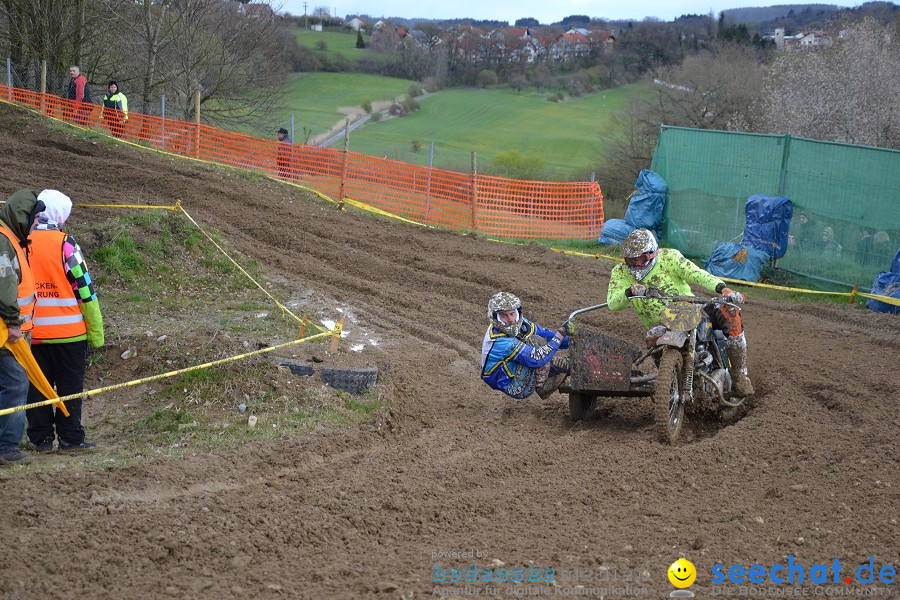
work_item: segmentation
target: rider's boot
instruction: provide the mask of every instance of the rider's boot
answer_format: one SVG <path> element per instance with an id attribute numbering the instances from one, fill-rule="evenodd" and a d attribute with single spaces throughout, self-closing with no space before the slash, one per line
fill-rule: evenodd
<path id="1" fill-rule="evenodd" d="M 558 354 L 551 359 L 549 377 L 539 386 L 535 390 L 541 399 L 545 399 L 558 389 L 568 375 L 570 370 L 570 361 L 568 356 L 561 356 Z"/>
<path id="2" fill-rule="evenodd" d="M 733 390 L 736 396 L 741 397 L 748 397 L 754 394 L 753 386 L 748 376 L 747 361 L 747 345 L 745 335 L 743 332 L 739 335 L 734 337 L 728 337 L 726 341 L 726 346 L 730 364 L 729 372 L 730 372 L 733 384 Z"/>

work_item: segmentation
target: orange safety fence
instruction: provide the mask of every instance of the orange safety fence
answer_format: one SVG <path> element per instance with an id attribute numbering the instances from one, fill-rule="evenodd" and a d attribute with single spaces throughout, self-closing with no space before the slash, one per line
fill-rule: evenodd
<path id="1" fill-rule="evenodd" d="M 53 95 L 0 85 L 0 97 L 77 125 L 105 129 L 112 135 L 183 156 L 262 172 L 291 182 L 300 183 L 338 201 L 349 199 L 425 224 L 507 238 L 596 239 L 603 224 L 603 198 L 599 183 L 527 181 L 444 170 L 338 149 L 265 140 L 207 125 L 131 112 L 126 123 L 99 105 L 79 103 Z"/>

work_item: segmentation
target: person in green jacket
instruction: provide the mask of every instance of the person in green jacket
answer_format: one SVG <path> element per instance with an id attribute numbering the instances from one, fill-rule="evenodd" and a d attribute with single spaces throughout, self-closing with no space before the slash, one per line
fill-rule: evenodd
<path id="1" fill-rule="evenodd" d="M 648 337 L 659 337 L 660 318 L 665 306 L 660 299 L 646 297 L 649 291 L 664 296 L 693 295 L 690 284 L 697 285 L 713 293 L 721 294 L 727 301 L 740 305 L 745 299 L 742 294 L 727 287 L 723 281 L 695 265 L 675 249 L 660 249 L 653 233 L 646 229 L 637 229 L 626 237 L 623 244 L 624 263 L 613 268 L 610 278 L 607 300 L 609 309 L 616 311 L 624 309 L 631 305 L 648 331 Z M 726 305 L 709 305 L 705 309 L 714 327 L 725 334 L 735 394 L 745 397 L 752 395 L 754 390 L 748 376 L 747 363 L 747 344 L 739 311 Z"/>
<path id="2" fill-rule="evenodd" d="M 124 135 L 125 125 L 128 119 L 128 103 L 127 98 L 119 89 L 117 81 L 110 81 L 107 92 L 104 96 L 103 101 L 103 111 L 101 117 L 107 124 L 115 137 L 121 137 Z"/>

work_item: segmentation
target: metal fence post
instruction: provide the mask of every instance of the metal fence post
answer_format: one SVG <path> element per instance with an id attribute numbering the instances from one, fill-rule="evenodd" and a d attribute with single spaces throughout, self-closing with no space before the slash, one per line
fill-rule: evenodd
<path id="1" fill-rule="evenodd" d="M 426 193 L 425 218 L 425 223 L 429 223 L 430 211 L 430 193 L 433 164 L 434 150 L 434 142 L 432 139 L 430 146 L 428 161 L 428 171 Z"/>
<path id="2" fill-rule="evenodd" d="M 199 159 L 200 151 L 201 136 L 200 133 L 200 101 L 201 97 L 200 90 L 199 87 L 195 92 L 195 120 L 196 124 L 195 131 L 195 157 Z"/>
<path id="3" fill-rule="evenodd" d="M 7 65 L 7 74 L 8 96 L 8 100 L 12 101 L 13 97 L 13 93 L 12 86 L 13 88 L 12 75 L 11 58 L 7 57 L 6 61 Z"/>
<path id="4" fill-rule="evenodd" d="M 596 201 L 592 192 L 594 183 L 596 182 L 596 173 L 592 171 L 591 174 L 590 181 L 592 185 L 590 186 L 591 192 L 590 208 L 591 212 L 590 229 L 590 234 L 592 238 L 599 237 L 596 235 L 597 223 Z"/>
<path id="5" fill-rule="evenodd" d="M 472 173 L 471 194 L 471 224 L 473 231 L 477 231 L 477 196 L 478 192 L 477 177 L 477 157 L 476 152 L 473 151 L 471 155 L 471 169 Z"/>
<path id="6" fill-rule="evenodd" d="M 295 115 L 293 111 L 291 113 L 291 126 L 290 124 L 291 129 L 290 138 L 291 136 L 292 143 L 296 143 L 295 130 Z"/>
<path id="7" fill-rule="evenodd" d="M 340 181 L 339 201 L 338 208 L 342 211 L 344 207 L 345 189 L 345 185 L 346 175 L 350 136 L 349 137 L 350 128 L 349 130 L 350 121 L 349 116 L 345 121 L 344 144 L 342 159 Z"/>
<path id="8" fill-rule="evenodd" d="M 166 109 L 165 102 L 166 98 L 164 92 L 161 95 L 161 144 L 164 149 L 166 145 L 165 120 L 166 118 Z"/>

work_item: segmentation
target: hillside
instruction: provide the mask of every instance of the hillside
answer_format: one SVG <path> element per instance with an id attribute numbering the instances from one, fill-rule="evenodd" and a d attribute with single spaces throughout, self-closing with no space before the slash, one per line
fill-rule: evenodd
<path id="1" fill-rule="evenodd" d="M 12 544 L 0 566 L 0 596 L 22 600 L 53 598 L 424 598 L 434 593 L 436 568 L 553 569 L 560 581 L 547 587 L 580 594 L 578 586 L 628 586 L 658 599 L 672 591 L 665 570 L 680 555 L 693 560 L 699 573 L 693 592 L 710 596 L 713 564 L 785 564 L 788 555 L 806 565 L 839 559 L 849 575 L 873 556 L 877 566 L 895 558 L 898 485 L 896 356 L 900 353 L 900 320 L 853 307 L 767 299 L 750 290 L 745 312 L 756 398 L 730 423 L 692 415 L 683 444 L 665 447 L 653 437 L 653 410 L 647 399 L 602 399 L 595 418 L 573 426 L 564 395 L 516 401 L 488 389 L 479 378 L 486 300 L 498 289 L 514 290 L 536 322 L 555 327 L 572 310 L 604 299 L 612 262 L 561 255 L 539 245 L 515 246 L 336 209 L 309 193 L 252 175 L 155 154 L 52 127 L 39 117 L 2 106 L 0 110 L 0 195 L 25 187 L 60 187 L 78 202 L 169 203 L 180 197 L 189 212 L 247 262 L 277 296 L 321 318 L 347 315 L 348 340 L 378 339 L 359 356 L 380 368 L 377 394 L 387 406 L 368 419 L 341 427 L 317 427 L 210 452 L 174 423 L 173 442 L 124 463 L 106 460 L 113 445 L 128 443 L 140 412 L 191 402 L 203 381 L 186 381 L 162 399 L 160 388 L 130 388 L 85 403 L 87 434 L 101 443 L 95 454 L 38 456 L 32 466 L 0 469 L 4 503 L 0 534 Z M 111 340 L 161 331 L 146 307 L 158 298 L 168 332 L 187 345 L 186 332 L 212 324 L 196 347 L 215 355 L 237 346 L 260 347 L 289 335 L 244 317 L 245 331 L 219 349 L 214 326 L 245 300 L 239 288 L 208 294 L 204 283 L 151 270 L 141 275 L 155 290 L 149 302 L 126 297 L 103 304 Z M 634 314 L 599 311 L 577 325 L 641 344 L 644 333 Z M 110 210 L 77 208 L 72 219 L 91 246 L 116 238 L 120 225 L 106 225 Z M 202 251 L 171 242 L 143 247 L 141 255 L 177 259 L 203 266 Z M 271 371 L 245 367 L 234 371 L 247 393 L 269 389 Z M 280 387 L 269 401 L 297 402 L 297 392 Z M 575 570 L 591 574 L 591 583 L 562 579 Z M 121 368 L 103 381 L 111 384 L 129 375 Z M 437 554 L 478 550 L 478 558 Z M 92 383 L 107 371 L 92 364 Z M 237 282 L 221 272 L 224 286 Z"/>
<path id="2" fill-rule="evenodd" d="M 765 7 L 746 7 L 723 10 L 728 20 L 740 23 L 757 24 L 768 21 L 773 21 L 787 16 L 792 13 L 796 15 L 806 15 L 810 16 L 833 15 L 846 7 L 828 4 L 791 4 L 787 5 L 777 5 Z"/>

